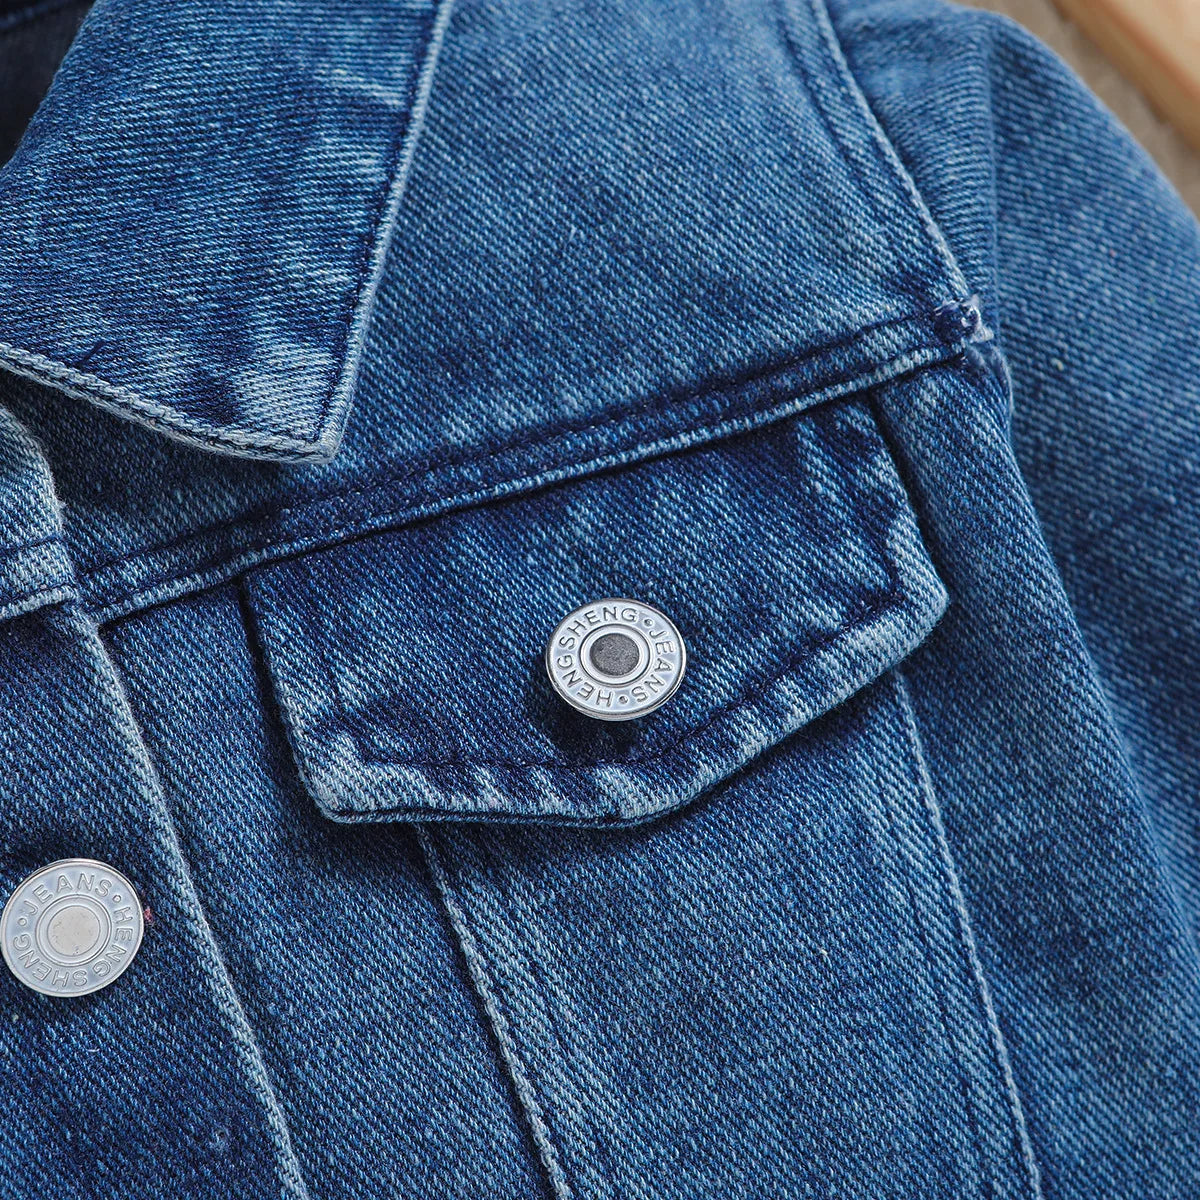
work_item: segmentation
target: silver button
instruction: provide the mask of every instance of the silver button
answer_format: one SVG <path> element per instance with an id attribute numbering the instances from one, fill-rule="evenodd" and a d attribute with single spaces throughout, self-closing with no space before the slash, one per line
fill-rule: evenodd
<path id="1" fill-rule="evenodd" d="M 560 696 L 580 712 L 602 720 L 621 721 L 643 716 L 658 708 L 673 695 L 682 680 L 686 663 L 686 650 L 678 629 L 662 612 L 646 604 L 628 599 L 603 599 L 576 609 L 565 616 L 550 636 L 544 657 L 551 683 Z"/>
<path id="2" fill-rule="evenodd" d="M 78 858 L 56 861 L 30 875 L 18 885 L 0 915 L 0 950 L 8 967 L 20 982 L 39 992 L 57 996 L 81 996 L 108 986 L 127 968 L 141 944 L 144 926 L 141 904 L 130 881 L 112 867 L 96 860 Z"/>

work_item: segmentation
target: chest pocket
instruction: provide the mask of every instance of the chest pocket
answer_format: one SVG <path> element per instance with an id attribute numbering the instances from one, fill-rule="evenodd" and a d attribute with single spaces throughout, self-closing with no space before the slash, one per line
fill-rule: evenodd
<path id="1" fill-rule="evenodd" d="M 558 1194 L 595 1197 L 1037 1195 L 1036 1173 L 930 785 L 898 663 L 928 636 L 948 601 L 867 400 L 858 396 L 733 436 L 257 569 L 246 583 L 306 787 L 328 817 L 341 822 L 417 820 L 416 837 Z M 682 685 L 660 708 L 635 720 L 610 723 L 578 713 L 552 689 L 542 660 L 548 636 L 574 607 L 622 595 L 662 608 L 680 629 L 689 653 Z"/>
<path id="2" fill-rule="evenodd" d="M 246 582 L 295 754 L 307 786 L 326 817 L 345 822 L 448 818 L 599 824 L 637 822 L 683 806 L 893 666 L 923 640 L 944 609 L 947 598 L 922 543 L 909 501 L 866 401 L 855 398 L 708 444 L 364 538 L 254 571 Z M 638 720 L 610 723 L 579 714 L 554 692 L 545 673 L 544 650 L 551 631 L 574 608 L 611 595 L 638 599 L 667 613 L 682 632 L 689 659 L 682 686 L 666 704 Z"/>

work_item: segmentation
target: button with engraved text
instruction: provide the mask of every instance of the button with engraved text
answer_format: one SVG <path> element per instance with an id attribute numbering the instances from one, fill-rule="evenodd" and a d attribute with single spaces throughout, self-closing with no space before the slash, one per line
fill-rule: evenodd
<path id="1" fill-rule="evenodd" d="M 56 861 L 27 877 L 16 888 L 0 915 L 0 950 L 8 967 L 20 982 L 41 993 L 58 996 L 82 996 L 112 983 L 130 964 L 140 945 L 144 929 L 142 908 L 134 887 L 119 871 L 99 861 L 77 858 Z"/>
<path id="2" fill-rule="evenodd" d="M 571 611 L 552 632 L 544 654 L 550 681 L 559 695 L 580 712 L 602 720 L 619 721 L 644 716 L 661 706 L 677 689 L 683 677 L 686 661 L 685 645 L 677 628 L 662 612 L 646 604 L 628 599 L 603 599 Z"/>

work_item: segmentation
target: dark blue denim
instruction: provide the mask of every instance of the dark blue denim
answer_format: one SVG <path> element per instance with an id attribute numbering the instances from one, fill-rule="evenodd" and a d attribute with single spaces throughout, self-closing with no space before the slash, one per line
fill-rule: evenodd
<path id="1" fill-rule="evenodd" d="M 0 981 L 0 1198 L 494 1200 L 1191 1200 L 1200 1195 L 1200 322 L 1200 229 L 1140 152 L 1059 63 L 1008 22 L 926 0 L 95 0 L 43 3 L 0 3 L 0 903 L 39 866 L 74 856 L 110 862 L 138 888 L 148 925 L 138 957 L 111 987 L 74 999 Z M 556 697 L 542 667 L 547 635 L 574 606 L 627 595 L 668 612 L 689 647 L 684 685 L 662 709 L 625 724 L 592 721 Z"/>

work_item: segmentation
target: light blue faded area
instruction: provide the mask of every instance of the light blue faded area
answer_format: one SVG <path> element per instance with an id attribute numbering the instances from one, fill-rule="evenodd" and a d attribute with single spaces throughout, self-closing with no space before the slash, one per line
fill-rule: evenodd
<path id="1" fill-rule="evenodd" d="M 337 447 L 356 368 L 360 341 L 421 111 L 444 6 L 435 0 L 397 0 L 391 3 L 171 3 L 160 0 L 97 0 L 13 157 L 0 168 L 0 361 L 10 370 L 194 443 L 254 457 L 325 458 Z"/>

